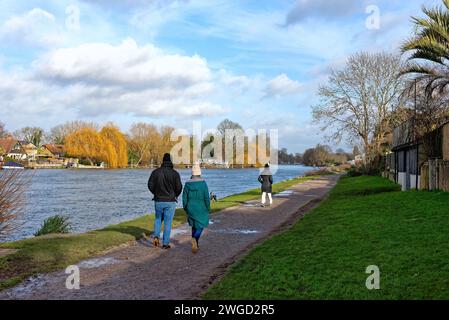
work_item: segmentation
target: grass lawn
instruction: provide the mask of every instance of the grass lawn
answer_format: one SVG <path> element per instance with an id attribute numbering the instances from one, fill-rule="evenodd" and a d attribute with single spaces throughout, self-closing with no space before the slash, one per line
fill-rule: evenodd
<path id="1" fill-rule="evenodd" d="M 63 268 L 99 254 L 104 251 L 126 243 L 140 239 L 143 233 L 150 235 L 152 231 L 153 221 L 153 215 L 147 215 L 137 219 L 119 224 L 110 226 L 103 229 L 82 234 L 57 235 L 37 237 L 9 243 L 0 244 L 0 248 L 20 249 L 16 253 L 0 258 L 0 290 L 13 286 L 34 274 L 49 272 Z M 216 212 L 229 207 L 235 206 L 243 202 L 258 198 L 260 194 L 260 189 L 255 189 L 240 194 L 227 197 L 212 205 L 212 212 Z M 294 185 L 313 178 L 304 177 L 281 182 L 273 186 L 273 193 L 285 190 Z M 186 222 L 186 215 L 182 209 L 178 209 L 174 219 L 174 226 L 178 226 Z"/>
<path id="2" fill-rule="evenodd" d="M 343 178 L 325 201 L 288 230 L 268 240 L 253 250 L 250 254 L 234 265 L 224 278 L 203 296 L 207 299 L 449 299 L 449 193 L 420 191 L 399 192 L 398 186 L 380 177 L 358 177 L 354 178 Z M 380 269 L 380 290 L 368 290 L 364 284 L 368 276 L 365 272 L 369 265 L 377 265 Z"/>

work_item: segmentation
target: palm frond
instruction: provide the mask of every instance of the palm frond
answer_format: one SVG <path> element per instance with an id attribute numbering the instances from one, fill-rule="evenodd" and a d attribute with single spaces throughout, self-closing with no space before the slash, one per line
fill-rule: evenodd
<path id="1" fill-rule="evenodd" d="M 401 71 L 401 75 L 411 74 L 415 74 L 416 80 L 424 84 L 427 90 L 434 91 L 434 90 L 443 91 L 449 84 L 449 0 L 443 0 L 444 6 L 430 8 L 423 6 L 422 10 L 425 16 L 424 18 L 413 17 L 412 20 L 415 25 L 415 36 L 403 43 L 401 47 L 403 53 L 411 53 L 408 58 L 409 64 Z"/>

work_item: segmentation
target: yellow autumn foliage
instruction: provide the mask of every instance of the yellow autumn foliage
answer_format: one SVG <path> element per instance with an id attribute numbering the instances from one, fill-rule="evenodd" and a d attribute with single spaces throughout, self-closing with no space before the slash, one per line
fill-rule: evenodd
<path id="1" fill-rule="evenodd" d="M 74 157 L 87 159 L 91 165 L 98 162 L 106 162 L 109 168 L 121 168 L 126 167 L 128 163 L 127 148 L 126 140 L 124 136 L 117 127 L 111 125 L 107 125 L 99 132 L 92 128 L 82 128 L 67 136 L 65 140 L 65 147 L 68 154 Z"/>
<path id="2" fill-rule="evenodd" d="M 112 124 L 109 124 L 102 128 L 100 133 L 103 137 L 105 139 L 111 142 L 111 146 L 107 146 L 108 163 L 110 168 L 122 168 L 127 167 L 128 163 L 128 159 L 127 142 L 125 136 L 121 132 L 119 128 Z"/>

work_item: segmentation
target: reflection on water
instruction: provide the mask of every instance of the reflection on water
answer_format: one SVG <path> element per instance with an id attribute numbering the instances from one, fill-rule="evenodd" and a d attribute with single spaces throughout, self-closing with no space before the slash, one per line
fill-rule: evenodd
<path id="1" fill-rule="evenodd" d="M 74 232 L 83 232 L 100 228 L 128 220 L 153 212 L 152 196 L 147 189 L 147 183 L 151 170 L 138 170 L 36 170 L 31 185 L 27 191 L 28 207 L 24 216 L 24 225 L 7 240 L 15 240 L 33 235 L 45 219 L 56 214 L 69 216 Z M 257 180 L 259 169 L 214 169 L 202 171 L 211 191 L 221 198 L 261 186 Z M 274 177 L 275 183 L 296 177 L 304 174 L 309 168 L 302 166 L 281 166 Z M 183 183 L 190 178 L 190 170 L 179 170 Z"/>

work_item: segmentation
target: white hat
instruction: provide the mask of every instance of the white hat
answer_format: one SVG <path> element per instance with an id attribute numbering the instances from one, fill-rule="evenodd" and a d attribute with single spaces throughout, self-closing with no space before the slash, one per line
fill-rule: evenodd
<path id="1" fill-rule="evenodd" d="M 201 169 L 199 164 L 196 164 L 192 166 L 192 176 L 201 176 Z"/>

